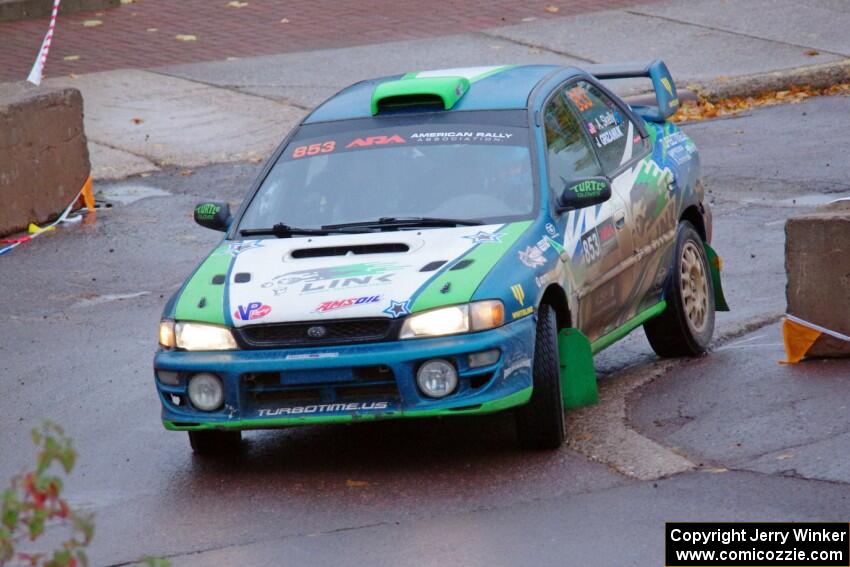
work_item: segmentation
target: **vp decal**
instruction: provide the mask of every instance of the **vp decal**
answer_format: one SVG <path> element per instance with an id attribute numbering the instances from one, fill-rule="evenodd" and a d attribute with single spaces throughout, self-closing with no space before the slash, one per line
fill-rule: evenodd
<path id="1" fill-rule="evenodd" d="M 262 304 L 261 302 L 252 302 L 245 305 L 239 305 L 236 311 L 234 311 L 233 316 L 236 319 L 245 321 L 258 319 L 264 317 L 270 313 L 272 309 L 269 305 Z"/>

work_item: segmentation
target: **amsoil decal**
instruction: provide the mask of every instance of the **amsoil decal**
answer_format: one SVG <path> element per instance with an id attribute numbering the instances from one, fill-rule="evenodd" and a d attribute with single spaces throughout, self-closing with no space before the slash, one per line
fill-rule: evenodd
<path id="1" fill-rule="evenodd" d="M 373 295 L 369 296 L 363 296 L 344 299 L 321 302 L 315 310 L 317 312 L 326 312 L 353 306 L 379 302 L 381 299 L 381 295 Z"/>
<path id="2" fill-rule="evenodd" d="M 267 315 L 272 311 L 271 307 L 260 302 L 252 302 L 245 305 L 239 305 L 237 309 L 233 312 L 233 317 L 238 320 L 255 320 L 263 317 Z"/>
<path id="3" fill-rule="evenodd" d="M 304 406 L 286 407 L 270 409 L 261 409 L 257 412 L 259 417 L 271 417 L 283 415 L 295 415 L 316 414 L 338 412 L 352 412 L 365 411 L 384 410 L 389 407 L 389 402 L 353 402 L 347 403 L 320 404 Z"/>

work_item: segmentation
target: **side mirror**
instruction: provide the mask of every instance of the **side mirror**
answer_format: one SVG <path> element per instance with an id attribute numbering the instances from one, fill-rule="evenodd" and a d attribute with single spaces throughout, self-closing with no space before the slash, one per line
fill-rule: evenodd
<path id="1" fill-rule="evenodd" d="M 197 205 L 194 210 L 194 218 L 195 222 L 203 227 L 219 231 L 226 231 L 228 227 L 231 217 L 229 204 L 225 202 L 206 202 Z"/>
<path id="2" fill-rule="evenodd" d="M 600 204 L 611 198 L 611 185 L 609 180 L 604 177 L 594 177 L 577 180 L 570 182 L 564 189 L 558 200 L 558 213 L 562 212 Z"/>

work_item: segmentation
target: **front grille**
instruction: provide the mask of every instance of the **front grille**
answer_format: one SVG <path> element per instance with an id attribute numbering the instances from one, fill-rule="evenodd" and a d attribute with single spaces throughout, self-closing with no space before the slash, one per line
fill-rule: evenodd
<path id="1" fill-rule="evenodd" d="M 244 374 L 241 378 L 241 383 L 244 399 L 251 407 L 260 407 L 272 404 L 292 406 L 338 403 L 382 401 L 399 401 L 399 393 L 393 372 L 390 368 L 384 365 L 331 370 L 330 369 L 255 373 Z"/>
<path id="2" fill-rule="evenodd" d="M 247 348 L 271 348 L 294 347 L 381 341 L 389 338 L 392 322 L 389 318 L 361 318 L 357 319 L 301 322 L 260 325 L 253 325 L 241 328 L 238 333 Z"/>

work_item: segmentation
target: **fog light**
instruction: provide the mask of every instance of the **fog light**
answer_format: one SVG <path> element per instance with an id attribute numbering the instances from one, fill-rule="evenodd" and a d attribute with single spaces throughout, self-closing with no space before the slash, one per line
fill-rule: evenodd
<path id="1" fill-rule="evenodd" d="M 442 359 L 434 359 L 426 362 L 421 365 L 417 373 L 417 383 L 422 393 L 429 397 L 436 398 L 441 398 L 450 394 L 456 389 L 458 382 L 458 378 L 457 373 L 453 365 L 447 361 Z"/>
<path id="2" fill-rule="evenodd" d="M 179 377 L 178 372 L 172 371 L 157 370 L 156 373 L 159 381 L 163 384 L 171 386 L 177 386 L 179 383 Z"/>
<path id="3" fill-rule="evenodd" d="M 188 387 L 188 392 L 189 398 L 193 406 L 198 409 L 204 411 L 212 411 L 217 409 L 222 405 L 224 398 L 223 386 L 220 379 L 216 375 L 205 373 L 200 373 L 195 375 L 189 380 Z"/>
<path id="4" fill-rule="evenodd" d="M 500 353 L 500 349 L 492 349 L 490 350 L 474 353 L 468 355 L 468 364 L 470 368 L 474 368 L 492 365 L 499 361 Z"/>

